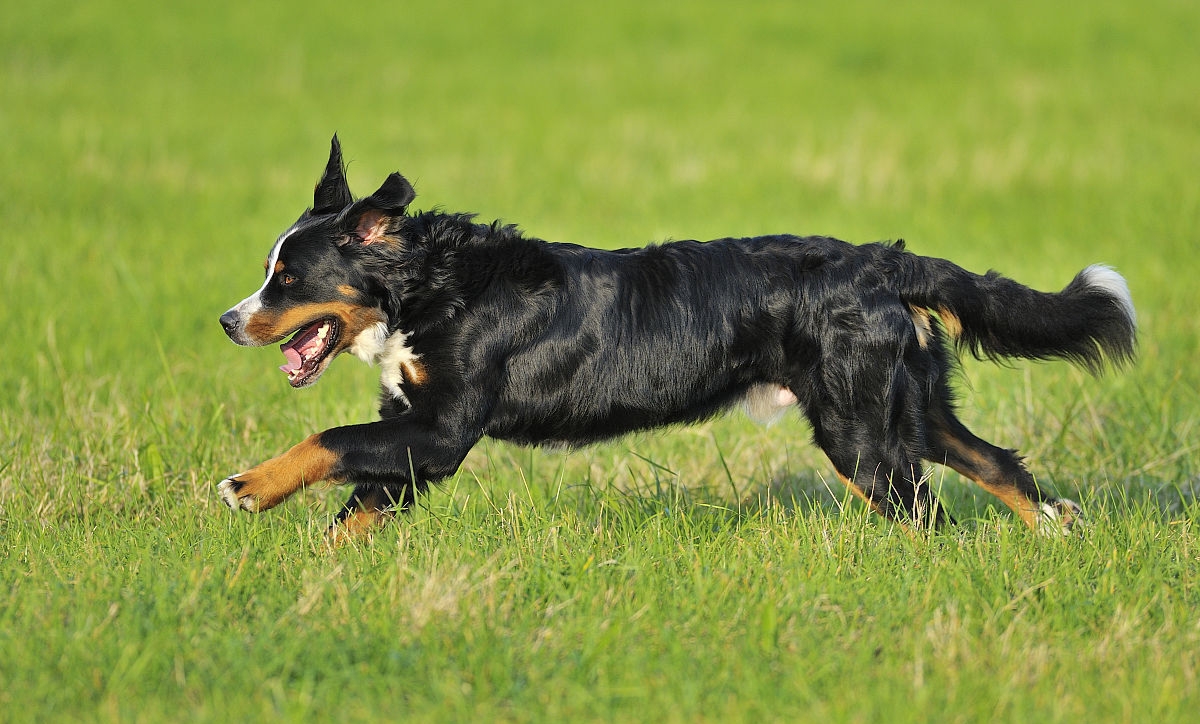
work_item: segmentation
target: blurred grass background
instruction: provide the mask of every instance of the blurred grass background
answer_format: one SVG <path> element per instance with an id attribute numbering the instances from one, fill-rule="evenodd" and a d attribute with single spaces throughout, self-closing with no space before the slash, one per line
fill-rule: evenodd
<path id="1" fill-rule="evenodd" d="M 232 519 L 213 496 L 213 483 L 322 428 L 373 417 L 377 371 L 340 361 L 314 390 L 293 394 L 276 370 L 277 354 L 236 349 L 222 335 L 216 316 L 258 286 L 265 250 L 309 202 L 334 130 L 341 135 L 354 191 L 366 195 L 393 169 L 414 181 L 420 208 L 442 207 L 510 221 L 541 237 L 617 248 L 658 240 L 783 232 L 829 234 L 857 242 L 903 237 L 917 253 L 948 257 L 977 272 L 992 267 L 1040 289 L 1059 288 L 1090 262 L 1111 263 L 1129 278 L 1142 323 L 1141 358 L 1134 371 L 1097 382 L 1061 364 L 997 368 L 966 361 L 965 417 L 982 436 L 1026 451 L 1040 479 L 1145 533 L 1178 589 L 1173 611 L 1194 607 L 1192 533 L 1200 404 L 1197 237 L 1200 226 L 1200 11 L 1193 2 L 953 2 L 547 3 L 176 4 L 48 1 L 0 9 L 0 321 L 7 341 L 0 370 L 0 520 L 9 597 L 1 608 L 0 703 L 16 716 L 53 686 L 54 672 L 81 675 L 75 637 L 105 622 L 115 591 L 139 590 L 122 567 L 175 545 L 205 552 L 202 560 L 164 569 L 167 579 L 206 581 L 214 568 L 236 581 L 243 539 L 277 546 L 284 575 L 262 599 L 292 607 L 298 581 L 331 581 L 334 565 L 303 544 L 327 520 L 329 495 L 314 494 L 271 518 Z M 701 507 L 767 499 L 824 501 L 793 513 L 816 532 L 837 516 L 842 498 L 798 419 L 764 430 L 732 418 L 687 431 L 641 436 L 567 456 L 485 444 L 446 492 L 431 495 L 433 513 L 388 540 L 419 551 L 447 530 L 453 561 L 479 539 L 502 571 L 514 555 L 533 568 L 497 589 L 518 600 L 541 574 L 528 549 L 506 549 L 501 532 L 516 524 L 480 501 L 525 491 L 542 503 L 578 486 L 634 491 L 632 510 L 696 490 Z M 115 702 L 138 687 L 89 673 L 50 710 L 138 719 Z M 329 695 L 298 709 L 278 708 L 216 673 L 237 654 L 219 647 L 208 674 L 253 711 L 312 713 L 345 701 Z M 945 473 L 947 499 L 960 518 L 1013 523 L 990 499 Z M 132 624 L 94 655 L 99 672 L 125 661 L 125 647 L 156 641 Z M 55 625 L 54 613 L 78 609 L 78 627 L 34 637 L 57 663 L 46 669 L 18 631 Z M 599 642 L 593 667 L 617 672 L 632 638 Z M 641 719 L 599 687 L 578 711 Z M 337 564 L 349 578 L 367 575 L 391 556 L 386 549 Z M 199 702 L 212 690 L 195 683 L 149 697 L 169 712 L 172 695 Z M 866 572 L 828 594 L 853 600 L 879 584 Z M 768 530 L 802 549 L 830 532 L 797 533 L 782 522 Z M 97 563 L 91 587 L 70 584 L 81 561 L 75 542 Z M 855 541 L 890 529 L 876 522 L 846 532 L 844 519 L 832 533 Z M 1197 698 L 1194 656 L 1177 683 L 1184 702 Z M 685 688 L 670 670 L 662 675 L 664 712 Z M 859 720 L 881 712 L 865 704 L 821 710 Z M 1069 697 L 1055 716 L 1104 713 Z M 830 671 L 853 671 L 863 650 L 852 645 Z M 416 581 L 443 570 L 419 557 L 407 573 Z M 1161 646 L 1178 656 L 1189 640 L 1171 628 Z M 586 525 L 587 502 L 553 525 Z M 240 606 L 224 599 L 217 624 L 232 624 Z M 915 720 L 946 705 L 935 697 L 909 712 Z M 192 641 L 220 635 L 197 617 Z M 188 589 L 150 591 L 185 606 Z M 1078 566 L 1104 569 L 1107 548 Z M 968 532 L 991 546 L 991 522 Z M 1167 655 L 1146 671 L 1179 671 Z M 484 561 L 447 564 L 483 575 Z M 980 680 L 989 663 L 974 661 L 966 676 Z M 702 544 L 695 560 L 727 554 Z M 1045 629 L 1056 636 L 1065 620 L 1049 616 Z M 1033 698 L 1055 700 L 1052 681 Z M 807 699 L 783 685 L 790 706 Z M 880 701 L 907 701 L 901 686 Z M 1096 691 L 1117 685 L 1097 672 Z M 758 660 L 736 645 L 728 656 Z"/>

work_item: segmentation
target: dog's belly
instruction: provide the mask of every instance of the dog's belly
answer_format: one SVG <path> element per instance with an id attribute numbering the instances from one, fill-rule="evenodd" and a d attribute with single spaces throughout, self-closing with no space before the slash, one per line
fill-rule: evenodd
<path id="1" fill-rule="evenodd" d="M 577 397 L 573 402 L 545 399 L 497 406 L 486 432 L 488 436 L 522 444 L 558 446 L 580 446 L 638 431 L 672 425 L 693 423 L 707 419 L 740 405 L 751 418 L 764 423 L 774 422 L 788 408 L 797 402 L 797 396 L 787 387 L 774 383 L 756 383 L 731 388 L 677 405 L 661 404 L 656 406 L 615 402 L 592 406 Z"/>
<path id="2" fill-rule="evenodd" d="M 748 416 L 757 421 L 766 424 L 774 422 L 789 408 L 798 403 L 798 398 L 788 387 L 770 383 L 760 383 L 751 386 L 747 391 L 743 402 L 743 406 Z"/>

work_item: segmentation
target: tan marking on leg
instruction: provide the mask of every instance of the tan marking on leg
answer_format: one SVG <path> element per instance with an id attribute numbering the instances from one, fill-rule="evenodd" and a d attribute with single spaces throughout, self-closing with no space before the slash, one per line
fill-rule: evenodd
<path id="1" fill-rule="evenodd" d="M 350 541 L 368 536 L 375 530 L 394 517 L 395 513 L 394 506 L 398 503 L 390 498 L 386 490 L 381 488 L 372 488 L 361 494 L 356 492 L 347 504 L 351 509 L 325 531 L 325 541 L 332 546 L 338 546 Z"/>
<path id="2" fill-rule="evenodd" d="M 947 433 L 939 427 L 936 431 L 938 442 L 944 446 L 950 455 L 942 462 L 969 479 L 1000 500 L 1014 511 L 1028 527 L 1037 530 L 1042 517 L 1040 505 L 1026 496 L 1016 485 L 1010 482 L 989 480 L 984 477 L 988 471 L 995 471 L 996 466 L 994 462 L 973 448 Z"/>
<path id="3" fill-rule="evenodd" d="M 352 541 L 366 538 L 394 517 L 394 512 L 371 509 L 359 509 L 332 525 L 325 531 L 324 538 L 326 543 L 335 547 L 340 546 Z"/>
<path id="4" fill-rule="evenodd" d="M 868 497 L 864 491 L 854 482 L 837 471 L 837 476 L 849 490 L 869 506 L 875 512 L 890 519 L 876 503 Z"/>
<path id="5" fill-rule="evenodd" d="M 356 536 L 368 533 L 393 517 L 393 512 L 375 509 L 359 509 L 339 522 L 339 526 L 349 535 Z"/>
<path id="6" fill-rule="evenodd" d="M 924 349 L 928 348 L 929 342 L 932 338 L 933 334 L 929 314 L 926 309 L 917 307 L 909 306 L 910 314 L 913 321 L 917 336 L 919 346 Z"/>
<path id="7" fill-rule="evenodd" d="M 836 473 L 838 477 L 848 489 L 869 506 L 874 512 L 898 525 L 905 535 L 914 540 L 917 538 L 917 531 L 908 523 L 884 512 L 874 501 L 870 499 L 862 489 L 852 481 L 840 473 Z"/>
<path id="8" fill-rule="evenodd" d="M 985 490 L 996 497 L 1013 510 L 1024 523 L 1032 529 L 1037 529 L 1041 521 L 1040 506 L 1021 493 L 1015 486 L 993 484 L 966 474 L 966 476 L 978 484 Z"/>
<path id="9" fill-rule="evenodd" d="M 1082 519 L 1082 509 L 1077 503 L 1068 499 L 1056 499 L 1043 502 L 1040 507 L 1041 514 L 1037 530 L 1041 535 L 1053 537 L 1067 535 L 1071 533 L 1076 526 Z"/>
<path id="10" fill-rule="evenodd" d="M 264 462 L 245 472 L 231 478 L 226 482 L 231 484 L 231 494 L 242 508 L 256 512 L 266 510 L 282 502 L 303 487 L 319 481 L 329 479 L 330 471 L 340 458 L 338 454 L 322 446 L 318 440 L 318 435 L 313 435 L 279 456 Z"/>
<path id="11" fill-rule="evenodd" d="M 963 327 L 960 319 L 946 307 L 941 307 L 937 309 L 937 313 L 948 335 L 954 338 L 962 337 Z"/>

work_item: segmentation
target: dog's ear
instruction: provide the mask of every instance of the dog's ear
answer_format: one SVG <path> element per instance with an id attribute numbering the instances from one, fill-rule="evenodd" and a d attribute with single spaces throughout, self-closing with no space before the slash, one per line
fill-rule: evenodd
<path id="1" fill-rule="evenodd" d="M 364 245 L 382 241 L 392 228 L 395 219 L 404 215 L 408 206 L 415 198 L 415 192 L 411 184 L 399 173 L 392 173 L 375 193 L 354 203 L 343 216 L 343 222 L 349 233 L 343 244 L 356 240 Z"/>
<path id="2" fill-rule="evenodd" d="M 313 214 L 320 215 L 339 213 L 352 203 L 352 195 L 347 182 L 339 141 L 335 133 L 332 140 L 330 155 L 323 176 L 315 188 Z"/>

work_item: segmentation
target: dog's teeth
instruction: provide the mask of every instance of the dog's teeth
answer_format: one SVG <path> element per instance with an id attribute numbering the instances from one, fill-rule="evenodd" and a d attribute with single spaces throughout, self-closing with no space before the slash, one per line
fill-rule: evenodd
<path id="1" fill-rule="evenodd" d="M 317 338 L 323 340 L 327 336 L 329 329 L 329 324 L 325 323 L 318 331 Z"/>

